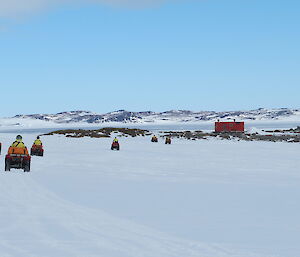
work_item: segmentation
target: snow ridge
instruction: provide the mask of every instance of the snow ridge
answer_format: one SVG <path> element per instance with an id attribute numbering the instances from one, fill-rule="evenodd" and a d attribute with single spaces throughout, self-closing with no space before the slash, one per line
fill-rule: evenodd
<path id="1" fill-rule="evenodd" d="M 133 112 L 124 110 L 120 110 L 104 114 L 100 114 L 88 111 L 78 111 L 62 112 L 55 114 L 42 114 L 20 115 L 15 116 L 14 118 L 25 119 L 30 119 L 44 121 L 50 121 L 56 123 L 85 123 L 92 124 L 116 122 L 123 123 L 164 123 L 168 122 L 189 123 L 205 121 L 213 121 L 218 119 L 225 120 L 233 120 L 233 119 L 249 121 L 275 121 L 279 120 L 290 121 L 300 121 L 300 109 L 291 109 L 285 108 L 271 109 L 259 108 L 259 109 L 247 111 L 226 111 L 222 112 L 208 111 L 203 111 L 195 112 L 187 110 L 173 110 L 162 112 L 154 112 L 150 111 L 138 112 Z"/>

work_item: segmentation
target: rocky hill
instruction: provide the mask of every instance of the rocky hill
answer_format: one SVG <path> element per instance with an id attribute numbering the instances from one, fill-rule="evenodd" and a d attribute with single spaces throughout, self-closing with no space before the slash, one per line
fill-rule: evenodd
<path id="1" fill-rule="evenodd" d="M 95 113 L 88 111 L 79 111 L 63 112 L 55 114 L 42 114 L 20 115 L 15 116 L 14 118 L 29 119 L 47 121 L 51 121 L 57 123 L 78 123 L 78 122 L 91 124 L 115 122 L 126 123 L 144 123 L 167 122 L 175 122 L 184 123 L 204 121 L 213 121 L 218 119 L 223 120 L 230 120 L 234 119 L 241 120 L 251 120 L 255 121 L 264 120 L 287 120 L 296 121 L 300 120 L 300 109 L 290 109 L 286 108 L 274 109 L 265 109 L 261 108 L 256 110 L 244 111 L 227 111 L 223 112 L 207 111 L 202 111 L 196 112 L 185 110 L 174 110 L 163 112 L 154 112 L 150 111 L 140 112 L 133 112 L 122 110 L 101 114 Z"/>

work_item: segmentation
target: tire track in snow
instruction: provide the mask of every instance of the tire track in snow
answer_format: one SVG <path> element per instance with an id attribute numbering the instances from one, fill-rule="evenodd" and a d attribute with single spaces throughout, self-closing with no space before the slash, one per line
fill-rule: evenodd
<path id="1" fill-rule="evenodd" d="M 16 257 L 20 256 L 33 257 L 49 257 L 97 257 L 101 256 L 110 257 L 226 257 L 255 257 L 261 255 L 243 254 L 216 246 L 181 240 L 140 225 L 114 217 L 102 211 L 97 211 L 68 202 L 42 187 L 31 178 L 31 174 L 13 172 L 11 173 L 2 173 L 0 179 L 0 203 L 1 207 L 0 218 L 0 251 L 2 257 Z"/>

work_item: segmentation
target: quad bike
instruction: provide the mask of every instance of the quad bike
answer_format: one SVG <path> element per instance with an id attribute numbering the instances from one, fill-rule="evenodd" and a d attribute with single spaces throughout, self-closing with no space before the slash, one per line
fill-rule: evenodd
<path id="1" fill-rule="evenodd" d="M 25 173 L 30 171 L 31 157 L 30 155 L 22 154 L 7 154 L 5 158 L 5 171 L 9 171 L 12 169 L 10 168 L 19 169 L 23 169 Z"/>
<path id="2" fill-rule="evenodd" d="M 158 138 L 155 136 L 153 136 L 151 140 L 151 142 L 158 142 Z"/>
<path id="3" fill-rule="evenodd" d="M 166 138 L 165 140 L 165 144 L 171 144 L 171 138 Z"/>
<path id="4" fill-rule="evenodd" d="M 44 154 L 44 150 L 42 145 L 33 145 L 30 152 L 30 155 L 35 156 L 43 156 Z"/>
<path id="5" fill-rule="evenodd" d="M 120 146 L 118 142 L 113 142 L 111 146 L 111 150 L 120 150 Z"/>

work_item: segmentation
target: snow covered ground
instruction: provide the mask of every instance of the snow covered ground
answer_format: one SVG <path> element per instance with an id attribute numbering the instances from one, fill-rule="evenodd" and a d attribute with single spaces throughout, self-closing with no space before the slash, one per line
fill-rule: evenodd
<path id="1" fill-rule="evenodd" d="M 134 138 L 120 138 L 121 151 L 115 152 L 110 150 L 111 139 L 69 138 L 57 136 L 42 137 L 45 147 L 45 158 L 32 157 L 32 172 L 26 173 L 16 170 L 0 173 L 0 257 L 54 257 L 229 257 L 300 257 L 299 239 L 300 235 L 300 170 L 300 144 L 255 142 L 242 142 L 215 140 L 199 141 L 175 140 L 169 147 L 161 142 L 153 145 L 148 137 Z M 15 134 L 1 133 L 0 140 L 3 144 L 0 162 L 4 171 L 4 155 L 9 145 L 15 138 Z M 35 136 L 34 133 L 23 134 L 25 143 L 30 146 Z"/>

